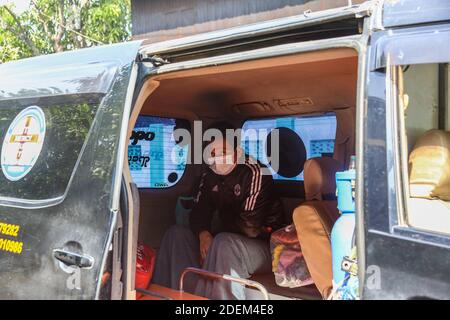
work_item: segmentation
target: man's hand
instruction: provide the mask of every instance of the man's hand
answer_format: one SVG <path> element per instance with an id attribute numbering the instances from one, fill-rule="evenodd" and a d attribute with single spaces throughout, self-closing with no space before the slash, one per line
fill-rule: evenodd
<path id="1" fill-rule="evenodd" d="M 213 237 L 209 231 L 203 231 L 199 233 L 200 251 L 201 258 L 202 262 L 205 260 L 207 254 L 213 240 Z"/>

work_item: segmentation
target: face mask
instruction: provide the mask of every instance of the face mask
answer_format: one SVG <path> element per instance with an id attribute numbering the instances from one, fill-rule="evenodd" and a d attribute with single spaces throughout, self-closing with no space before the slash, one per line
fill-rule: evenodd
<path id="1" fill-rule="evenodd" d="M 234 154 L 230 154 L 230 155 L 223 156 L 210 158 L 208 159 L 208 163 L 212 171 L 219 175 L 226 175 L 228 174 L 235 168 L 236 164 L 234 161 Z"/>

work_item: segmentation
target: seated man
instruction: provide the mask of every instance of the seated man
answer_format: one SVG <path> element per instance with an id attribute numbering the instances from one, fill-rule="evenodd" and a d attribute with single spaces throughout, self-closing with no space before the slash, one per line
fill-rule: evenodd
<path id="1" fill-rule="evenodd" d="M 210 151 L 209 168 L 203 173 L 190 218 L 190 230 L 180 226 L 173 226 L 165 234 L 157 257 L 153 279 L 153 283 L 177 289 L 181 272 L 188 267 L 198 267 L 210 271 L 248 279 L 254 272 L 269 272 L 271 268 L 271 257 L 269 244 L 270 232 L 282 226 L 282 208 L 280 200 L 276 196 L 272 176 L 262 174 L 260 164 L 251 164 L 247 161 L 237 161 L 244 156 L 242 151 L 234 141 L 227 141 L 226 129 L 233 129 L 231 125 L 222 122 L 213 126 L 221 132 L 222 138 L 215 138 L 208 147 Z M 196 282 L 191 284 L 195 294 L 213 299 L 245 299 L 244 289 L 242 285 L 231 284 L 230 282 L 198 278 Z M 217 227 L 212 229 L 213 214 L 217 212 Z"/>

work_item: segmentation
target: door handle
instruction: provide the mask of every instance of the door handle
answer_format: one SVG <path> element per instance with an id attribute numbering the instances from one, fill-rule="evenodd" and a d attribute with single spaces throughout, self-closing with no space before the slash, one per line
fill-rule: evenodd
<path id="1" fill-rule="evenodd" d="M 55 249 L 54 248 L 53 253 L 54 258 L 55 258 L 63 263 L 68 266 L 76 266 L 80 268 L 88 269 L 92 268 L 92 267 L 94 263 L 94 258 L 88 255 L 82 254 L 77 253 L 62 249 Z"/>

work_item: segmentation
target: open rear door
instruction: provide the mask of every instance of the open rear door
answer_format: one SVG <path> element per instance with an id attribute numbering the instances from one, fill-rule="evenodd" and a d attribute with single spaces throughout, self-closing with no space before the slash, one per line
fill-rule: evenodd
<path id="1" fill-rule="evenodd" d="M 141 42 L 119 44 L 33 58 L 0 65 L 0 135 L 1 151 L 0 202 L 0 299 L 90 299 L 98 297 L 106 258 L 118 212 L 120 185 L 129 113 L 136 76 L 135 58 Z"/>
<path id="2" fill-rule="evenodd" d="M 372 36 L 367 89 L 367 110 L 364 120 L 364 177 L 365 275 L 363 299 L 448 299 L 450 295 L 450 229 L 443 231 L 446 219 L 433 220 L 442 230 L 437 231 L 426 228 L 427 224 L 419 225 L 412 224 L 412 212 L 416 212 L 425 222 L 432 219 L 435 207 L 430 206 L 439 199 L 416 199 L 413 203 L 409 182 L 409 171 L 413 162 L 407 160 L 413 149 L 408 150 L 405 123 L 414 116 L 418 125 L 411 122 L 409 133 L 419 136 L 436 124 L 438 129 L 449 130 L 440 122 L 444 120 L 446 83 L 445 65 L 450 62 L 450 26 L 449 22 L 426 25 L 423 20 L 421 25 L 374 32 Z M 433 8 L 414 4 L 415 15 L 407 15 L 412 18 L 437 18 L 437 16 L 425 14 Z M 406 13 L 402 16 L 396 12 L 384 12 L 388 25 L 405 22 Z M 411 9 L 409 2 L 392 2 L 391 6 L 397 9 Z M 429 161 L 429 172 L 440 172 L 436 162 Z M 422 207 L 422 200 L 426 201 L 428 207 Z M 427 119 L 436 119 L 430 124 L 426 123 Z M 444 148 L 435 146 L 436 150 Z M 399 73 L 404 80 L 400 81 Z"/>

